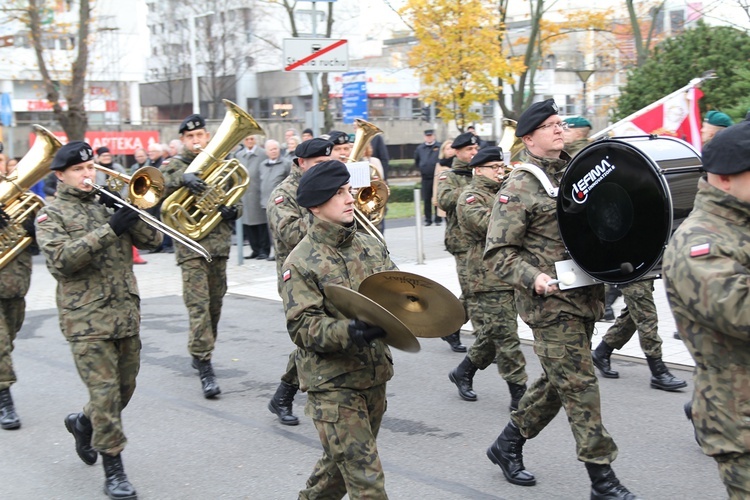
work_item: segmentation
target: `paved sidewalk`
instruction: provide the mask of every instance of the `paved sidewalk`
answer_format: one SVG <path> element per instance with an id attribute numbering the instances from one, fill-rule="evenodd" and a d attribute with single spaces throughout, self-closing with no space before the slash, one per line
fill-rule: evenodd
<path id="1" fill-rule="evenodd" d="M 416 228 L 411 220 L 387 221 L 385 236 L 393 260 L 401 270 L 421 275 L 440 283 L 459 296 L 460 292 L 453 257 L 444 250 L 443 240 L 444 226 L 423 227 L 424 264 L 418 264 Z M 277 291 L 275 263 L 267 261 L 245 260 L 238 265 L 237 246 L 233 246 L 228 265 L 228 293 L 244 296 L 280 301 Z M 172 254 L 153 254 L 143 253 L 143 257 L 149 262 L 145 265 L 135 266 L 141 297 L 146 299 L 182 294 L 182 282 L 180 270 Z M 661 280 L 656 280 L 654 296 L 659 314 L 659 331 L 663 341 L 663 358 L 666 363 L 687 366 L 695 365 L 682 341 L 672 338 L 675 327 Z M 27 297 L 27 311 L 55 308 L 55 282 L 45 267 L 43 257 L 37 256 L 34 260 L 31 288 Z M 636 334 L 622 350 L 614 352 L 616 356 L 645 359 Z M 532 341 L 533 337 L 529 328 L 519 318 L 519 334 L 523 340 Z M 595 347 L 611 323 L 599 322 L 593 342 Z M 614 306 L 616 312 L 625 305 L 620 297 Z M 471 324 L 464 326 L 466 332 L 471 332 Z M 244 247 L 244 253 L 249 254 L 249 247 Z"/>

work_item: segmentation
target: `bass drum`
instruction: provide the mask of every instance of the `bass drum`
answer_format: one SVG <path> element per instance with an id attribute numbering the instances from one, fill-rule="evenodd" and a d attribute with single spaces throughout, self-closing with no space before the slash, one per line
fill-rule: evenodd
<path id="1" fill-rule="evenodd" d="M 594 142 L 579 152 L 566 169 L 561 180 L 557 208 L 560 235 L 572 259 L 584 272 L 597 281 L 614 284 L 623 284 L 647 277 L 658 276 L 662 254 L 673 232 L 692 210 L 702 166 L 699 153 L 689 144 L 676 138 L 655 136 L 640 136 L 606 139 Z"/>

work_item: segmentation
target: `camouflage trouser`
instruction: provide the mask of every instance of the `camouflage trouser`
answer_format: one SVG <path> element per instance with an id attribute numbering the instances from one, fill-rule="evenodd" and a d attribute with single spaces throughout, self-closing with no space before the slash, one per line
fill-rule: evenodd
<path id="1" fill-rule="evenodd" d="M 292 385 L 297 388 L 299 388 L 299 381 L 297 369 L 296 364 L 296 357 L 297 351 L 296 349 L 290 353 L 286 370 L 284 374 L 282 375 L 281 380 L 286 383 Z"/>
<path id="2" fill-rule="evenodd" d="M 305 414 L 312 418 L 319 435 L 324 452 L 306 483 L 306 488 L 299 493 L 300 499 L 339 499 L 348 493 L 350 499 L 386 499 L 384 474 L 377 450 L 376 439 L 386 407 L 386 384 L 371 389 L 356 391 L 349 390 L 330 392 L 309 392 Z"/>
<path id="3" fill-rule="evenodd" d="M 461 291 L 461 295 L 460 299 L 468 313 L 469 306 L 468 303 L 468 297 L 470 296 L 468 284 L 468 267 L 466 262 L 467 252 L 453 254 L 456 262 L 456 270 Z"/>
<path id="4" fill-rule="evenodd" d="M 11 354 L 14 348 L 14 341 L 23 324 L 25 316 L 25 299 L 22 297 L 18 298 L 6 299 L 0 299 L 0 390 L 7 389 L 16 382 L 16 376 L 13 367 Z"/>
<path id="5" fill-rule="evenodd" d="M 639 282 L 630 283 L 621 287 L 622 292 L 626 307 L 620 314 L 613 325 L 609 328 L 603 340 L 607 345 L 615 349 L 621 349 L 631 338 L 637 329 L 642 350 L 648 357 L 661 358 L 662 354 L 661 348 L 662 342 L 658 334 L 658 320 L 657 311 L 653 297 L 653 279 Z"/>
<path id="6" fill-rule="evenodd" d="M 224 296 L 227 290 L 226 269 L 227 258 L 222 257 L 215 257 L 211 263 L 201 258 L 191 259 L 181 263 L 183 283 L 183 299 L 188 310 L 190 330 L 188 350 L 191 355 L 202 360 L 210 360 L 215 344 L 218 332 L 218 327 Z"/>
<path id="7" fill-rule="evenodd" d="M 89 400 L 83 408 L 84 414 L 91 420 L 93 428 L 92 446 L 97 451 L 113 455 L 120 453 L 124 448 L 127 441 L 123 431 L 121 413 L 131 399 L 136 386 L 136 377 L 139 371 L 141 343 L 139 335 L 116 340 L 84 341 L 69 342 L 79 375 L 89 391 Z"/>
<path id="8" fill-rule="evenodd" d="M 713 457 L 717 462 L 721 479 L 726 487 L 730 500 L 747 500 L 750 496 L 750 454 L 747 453 L 743 454 L 733 454 Z"/>
<path id="9" fill-rule="evenodd" d="M 480 369 L 485 369 L 496 359 L 499 374 L 508 382 L 521 385 L 525 384 L 528 378 L 525 369 L 526 362 L 523 354 L 520 349 L 520 343 L 518 335 L 517 313 L 513 290 L 476 293 L 472 296 L 477 300 L 470 309 L 472 313 L 471 320 L 476 332 L 476 340 L 467 353 L 472 363 Z"/>
<path id="10" fill-rule="evenodd" d="M 535 352 L 538 356 L 544 372 L 528 389 L 519 403 L 519 409 L 511 413 L 511 418 L 526 438 L 533 438 L 550 423 L 562 406 L 566 414 L 576 442 L 577 456 L 580 461 L 601 464 L 610 464 L 617 457 L 617 446 L 602 424 L 599 389 L 591 356 L 591 340 L 595 324 L 576 321 L 564 321 L 550 327 L 533 329 Z"/>

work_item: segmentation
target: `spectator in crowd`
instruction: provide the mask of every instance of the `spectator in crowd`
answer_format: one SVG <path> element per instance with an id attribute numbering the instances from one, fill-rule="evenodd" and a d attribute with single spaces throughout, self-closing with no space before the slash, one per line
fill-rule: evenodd
<path id="1" fill-rule="evenodd" d="M 423 204 L 424 218 L 424 223 L 427 227 L 433 224 L 432 205 L 435 166 L 438 162 L 441 144 L 435 137 L 435 133 L 433 129 L 428 129 L 424 131 L 424 142 L 415 148 L 414 158 L 415 168 L 420 172 L 421 178 L 421 192 Z M 436 215 L 434 221 L 438 226 L 441 221 L 440 217 Z"/>
<path id="2" fill-rule="evenodd" d="M 279 184 L 290 174 L 292 162 L 288 157 L 282 157 L 278 141 L 270 139 L 266 141 L 265 146 L 267 157 L 261 164 L 260 169 L 260 192 L 261 208 L 263 216 L 267 222 L 267 215 L 266 208 L 272 191 Z M 276 257 L 270 256 L 270 250 L 267 260 L 274 261 Z"/>
<path id="3" fill-rule="evenodd" d="M 152 166 L 156 168 L 160 168 L 163 160 L 163 150 L 161 144 L 157 143 L 153 143 L 148 146 L 148 155 L 149 159 L 147 165 Z"/>
<path id="4" fill-rule="evenodd" d="M 262 162 L 266 160 L 268 154 L 257 144 L 258 138 L 254 135 L 249 135 L 244 140 L 244 149 L 237 154 L 237 159 L 244 165 L 248 172 L 250 183 L 242 198 L 243 202 L 243 209 L 242 220 L 244 237 L 251 247 L 251 254 L 244 258 L 261 260 L 269 257 L 271 244 L 268 229 L 266 214 L 262 204 L 261 195 L 261 188 L 260 167 Z"/>
<path id="5" fill-rule="evenodd" d="M 292 136 L 286 140 L 286 152 L 282 155 L 291 162 L 295 157 L 295 152 L 296 148 L 301 142 L 301 138 L 298 136 Z"/>
<path id="6" fill-rule="evenodd" d="M 438 181 L 441 175 L 442 174 L 451 168 L 456 152 L 451 146 L 454 139 L 450 138 L 444 141 L 441 145 L 438 160 L 435 166 L 432 195 L 432 204 L 435 210 L 435 225 L 439 226 L 442 220 L 446 215 L 445 211 L 438 207 L 437 199 L 438 185 Z"/>
<path id="7" fill-rule="evenodd" d="M 182 142 L 178 139 L 174 139 L 169 142 L 168 148 L 169 146 L 169 156 L 171 157 L 175 156 L 181 152 L 182 150 Z"/>
<path id="8" fill-rule="evenodd" d="M 148 155 L 146 150 L 142 148 L 137 148 L 134 152 L 134 156 L 135 162 L 129 166 L 129 173 L 131 174 L 141 168 L 147 165 L 148 159 Z"/>
<path id="9" fill-rule="evenodd" d="M 313 129 L 307 128 L 305 129 L 304 129 L 301 135 L 301 142 L 304 142 L 313 138 L 314 138 L 314 134 L 312 130 Z"/>

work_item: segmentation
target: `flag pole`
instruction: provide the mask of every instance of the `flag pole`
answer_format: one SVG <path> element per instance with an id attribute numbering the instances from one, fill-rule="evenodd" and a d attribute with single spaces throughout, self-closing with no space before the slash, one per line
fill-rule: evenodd
<path id="1" fill-rule="evenodd" d="M 590 136 L 590 140 L 594 140 L 606 134 L 610 131 L 621 125 L 622 123 L 631 121 L 641 115 L 659 106 L 679 94 L 697 86 L 705 80 L 717 78 L 715 73 L 713 70 L 709 70 L 702 75 L 701 77 L 692 79 L 687 85 L 656 101 L 645 107 L 609 126 Z"/>

